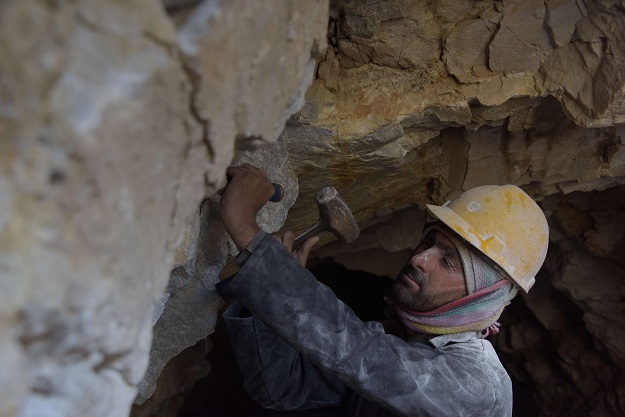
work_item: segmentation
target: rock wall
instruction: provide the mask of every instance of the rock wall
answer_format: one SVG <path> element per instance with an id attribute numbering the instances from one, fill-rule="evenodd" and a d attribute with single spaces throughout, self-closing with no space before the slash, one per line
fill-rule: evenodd
<path id="1" fill-rule="evenodd" d="M 81 0 L 73 2 L 5 1 L 0 7 L 0 159 L 0 346 L 3 352 L 0 370 L 0 415 L 126 416 L 134 398 L 136 416 L 175 415 L 181 375 L 203 376 L 201 340 L 213 332 L 220 303 L 211 286 L 232 271 L 227 238 L 215 215 L 216 191 L 224 182 L 225 169 L 232 161 L 258 164 L 287 189 L 285 201 L 267 206 L 257 219 L 267 231 L 308 229 L 318 218 L 313 196 L 321 186 L 334 185 L 348 203 L 363 230 L 361 238 L 348 248 L 324 238 L 314 258 L 331 257 L 351 268 L 392 276 L 420 234 L 426 203 L 442 203 L 474 185 L 512 183 L 528 191 L 547 211 L 552 232 L 549 256 L 535 290 L 508 309 L 505 330 L 495 342 L 517 386 L 525 387 L 519 403 L 532 404 L 530 415 L 625 415 L 625 385 L 623 375 L 623 228 L 620 224 L 625 178 L 625 68 L 625 2 L 614 0 L 477 0 L 360 0 L 300 1 L 143 0 L 132 2 Z"/>
<path id="2" fill-rule="evenodd" d="M 325 61 L 319 65 L 318 79 L 309 90 L 307 105 L 285 133 L 292 158 L 299 176 L 315 172 L 310 187 L 314 189 L 324 182 L 338 182 L 361 219 L 372 217 L 376 210 L 414 202 L 442 201 L 456 191 L 480 184 L 510 182 L 530 188 L 536 196 L 616 185 L 624 174 L 622 149 L 617 131 L 623 118 L 620 97 L 623 90 L 622 70 L 616 68 L 625 50 L 619 43 L 625 16 L 615 2 L 499 2 L 396 1 L 388 2 L 335 2 L 330 25 L 330 44 Z M 560 41 L 568 33 L 566 44 L 552 46 L 554 33 Z M 607 83 L 602 71 L 609 71 L 611 83 Z M 514 57 L 514 62 L 502 62 L 503 56 Z M 314 157 L 310 157 L 310 142 L 315 146 Z M 569 84 L 573 78 L 577 84 L 575 92 Z M 300 217 L 297 203 L 292 216 Z M 376 188 L 375 196 L 363 188 Z M 604 100 L 600 107 L 592 100 Z M 472 32 L 481 27 L 479 36 Z M 511 35 L 516 41 L 505 42 Z M 602 153 L 601 146 L 611 149 Z"/>
<path id="3" fill-rule="evenodd" d="M 625 226 L 621 220 L 625 210 L 625 187 L 619 186 L 602 191 L 575 192 L 562 197 L 550 196 L 542 202 L 549 214 L 552 245 L 545 267 L 542 286 L 524 300 L 531 313 L 512 325 L 507 335 L 500 341 L 519 379 L 529 381 L 536 388 L 543 415 L 572 414 L 593 416 L 622 415 L 625 410 L 625 375 L 623 371 L 625 356 L 623 341 L 625 337 L 625 324 L 621 318 L 625 303 L 623 244 L 625 240 Z"/>
<path id="4" fill-rule="evenodd" d="M 202 232 L 211 234 L 211 260 L 216 270 L 204 269 L 201 277 L 177 266 L 171 274 L 179 280 L 166 286 L 171 270 L 190 248 L 184 244 L 185 229 L 192 236 L 201 201 L 218 189 L 237 148 L 250 148 L 276 140 L 288 117 L 300 108 L 319 54 L 325 49 L 326 1 L 289 2 L 205 1 L 38 1 L 4 1 L 0 6 L 0 264 L 0 416 L 126 416 L 148 366 L 153 320 L 166 308 L 155 308 L 158 300 L 184 288 L 196 300 L 211 301 L 188 322 L 210 332 L 218 304 L 208 288 L 226 257 L 225 235 L 217 226 Z M 175 333 L 167 335 L 181 343 L 196 344 Z M 148 377 L 161 371 L 152 365 Z M 162 317 L 180 316 L 182 310 Z M 184 349 L 176 346 L 173 356 Z"/>

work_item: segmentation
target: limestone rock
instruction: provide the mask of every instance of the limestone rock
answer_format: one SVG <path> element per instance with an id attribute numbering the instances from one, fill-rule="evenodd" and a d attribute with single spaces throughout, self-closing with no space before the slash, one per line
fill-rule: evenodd
<path id="1" fill-rule="evenodd" d="M 476 82 L 480 78 L 486 78 L 493 73 L 488 69 L 487 52 L 487 48 L 492 37 L 497 27 L 494 23 L 478 18 L 479 19 L 464 20 L 459 22 L 447 35 L 445 42 L 444 57 L 447 67 L 449 73 L 455 77 L 462 83 Z"/>
<path id="2" fill-rule="evenodd" d="M 552 198 L 545 201 L 546 208 L 552 211 L 557 234 L 554 238 L 558 249 L 559 262 L 548 263 L 556 287 L 563 290 L 589 314 L 587 326 L 593 335 L 606 344 L 610 354 L 616 362 L 623 363 L 625 352 L 623 341 L 625 337 L 625 327 L 621 321 L 610 319 L 622 311 L 625 289 L 622 284 L 622 278 L 625 273 L 621 256 L 623 249 L 615 246 L 615 242 L 622 242 L 625 237 L 625 228 L 619 220 L 624 210 L 623 187 L 616 187 L 603 192 L 575 193 L 557 202 Z M 570 221 L 579 226 L 573 228 L 568 227 Z M 581 216 L 585 221 L 578 221 Z M 602 285 L 597 285 L 598 280 Z"/>
<path id="3" fill-rule="evenodd" d="M 426 62 L 437 60 L 438 39 L 440 30 L 434 19 L 425 1 L 410 1 L 404 0 L 389 2 L 379 2 L 371 0 L 366 1 L 345 1 L 340 5 L 344 19 L 341 23 L 340 28 L 344 38 L 339 41 L 339 58 L 341 65 L 347 68 L 359 66 L 371 62 L 379 65 L 397 68 L 413 68 Z"/>
<path id="4" fill-rule="evenodd" d="M 336 92 L 338 87 L 339 67 L 339 61 L 336 56 L 332 48 L 328 48 L 326 55 L 325 60 L 319 64 L 318 71 L 318 75 L 319 79 L 324 80 L 325 86 L 329 91 Z"/>
<path id="5" fill-rule="evenodd" d="M 185 349 L 214 332 L 219 308 L 223 303 L 214 289 L 220 273 L 225 266 L 228 253 L 235 256 L 239 253 L 236 247 L 230 240 L 222 226 L 217 211 L 219 196 L 214 196 L 204 201 L 197 219 L 188 229 L 184 247 L 179 248 L 178 265 L 172 269 L 167 287 L 154 311 L 153 320 L 154 327 L 150 361 L 145 375 L 139 384 L 135 404 L 142 404 L 151 397 L 160 382 L 159 376 L 166 365 Z M 284 197 L 280 202 L 268 204 L 257 214 L 257 222 L 262 229 L 268 232 L 277 232 L 285 222 L 288 211 L 298 196 L 297 178 L 288 165 L 288 160 L 283 141 L 279 141 L 264 147 L 255 152 L 245 152 L 236 158 L 234 165 L 249 163 L 264 170 L 273 182 L 281 185 L 284 190 Z"/>
<path id="6" fill-rule="evenodd" d="M 256 24 L 275 30 L 261 39 L 256 39 L 254 26 L 248 28 L 249 32 L 235 30 L 226 24 L 219 25 L 218 17 L 227 23 L 232 19 L 246 19 L 239 12 L 244 4 L 231 3 L 221 8 L 215 3 L 205 2 L 180 24 L 178 34 L 188 71 L 196 77 L 192 108 L 196 117 L 205 121 L 204 127 L 218 145 L 211 148 L 223 172 L 230 161 L 226 156 L 232 149 L 232 143 L 226 139 L 234 136 L 238 150 L 253 149 L 269 142 L 274 142 L 252 154 L 248 150 L 235 158 L 234 165 L 249 163 L 262 168 L 274 181 L 284 187 L 285 197 L 278 203 L 267 205 L 258 215 L 259 225 L 268 232 L 276 232 L 284 223 L 288 210 L 298 196 L 297 179 L 288 166 L 288 159 L 282 150 L 283 142 L 276 142 L 287 116 L 302 105 L 304 91 L 311 81 L 314 62 L 311 58 L 321 53 L 321 38 L 317 29 L 325 23 L 323 3 L 309 3 L 301 10 L 292 5 L 282 8 L 275 5 L 279 13 L 261 14 L 269 4 L 248 11 Z M 216 213 L 218 197 L 205 201 L 200 218 L 189 233 L 181 264 L 173 268 L 168 286 L 155 311 L 155 327 L 148 369 L 139 385 L 135 404 L 141 404 L 153 394 L 161 371 L 167 363 L 184 349 L 205 338 L 214 331 L 220 300 L 214 288 L 229 253 L 237 255 L 235 246 L 229 240 Z M 287 66 L 284 53 L 308 47 L 309 54 L 294 55 L 295 62 L 288 61 L 302 78 L 286 76 L 294 69 Z M 311 15 L 315 16 L 303 32 L 295 32 Z M 206 27 L 216 24 L 207 36 Z M 223 53 L 230 49 L 235 55 Z M 222 99 L 213 95 L 218 91 Z"/>
<path id="7" fill-rule="evenodd" d="M 549 1 L 545 3 L 546 8 L 545 13 L 545 21 L 552 38 L 552 42 L 555 46 L 560 47 L 565 45 L 572 41 L 576 30 L 576 24 L 588 13 L 583 3 L 574 2 L 568 1 Z"/>
<path id="8" fill-rule="evenodd" d="M 205 339 L 188 348 L 168 362 L 159 379 L 158 387 L 148 401 L 139 406 L 135 405 L 131 410 L 130 417 L 149 417 L 173 415 L 184 404 L 185 396 L 197 380 L 211 373 L 211 366 L 205 359 L 207 352 L 211 351 L 213 347 L 210 339 Z"/>
<path id="9" fill-rule="evenodd" d="M 0 378 L 0 416 L 126 416 L 148 364 L 153 312 L 159 298 L 168 300 L 157 307 L 157 330 L 173 317 L 196 318 L 183 333 L 185 339 L 194 326 L 208 332 L 218 308 L 209 277 L 222 260 L 203 266 L 201 276 L 176 275 L 168 294 L 163 294 L 179 245 L 202 200 L 221 185 L 238 143 L 276 141 L 288 117 L 300 108 L 315 67 L 315 59 L 325 53 L 326 1 L 292 3 L 272 2 L 166 2 L 170 17 L 158 0 L 123 2 L 82 0 L 66 4 L 25 0 L 3 2 L 0 8 L 0 93 L 4 99 L 0 107 L 0 192 L 0 277 L 0 345 L 3 350 Z M 179 302 L 185 292 L 205 309 L 190 311 L 191 305 Z M 224 248 L 210 253 L 226 257 Z M 161 372 L 156 365 L 150 374 Z"/>
<path id="10" fill-rule="evenodd" d="M 517 1 L 512 0 L 503 2 L 502 9 L 502 18 L 497 31 L 489 45 L 489 54 L 488 65 L 492 71 L 503 74 L 528 72 L 533 73 L 539 69 L 541 63 L 551 52 L 552 48 L 548 32 L 544 28 L 544 21 L 546 16 L 545 3 L 539 0 Z"/>
<path id="11" fill-rule="evenodd" d="M 225 264 L 227 253 L 227 235 L 218 217 L 218 202 L 214 200 L 206 200 L 202 206 L 198 224 L 199 228 L 194 250 L 189 252 L 190 258 L 186 263 L 173 269 L 170 276 L 170 280 L 163 297 L 165 298 L 162 312 L 154 325 L 152 345 L 150 352 L 150 359 L 146 373 L 138 385 L 138 391 L 135 403 L 140 404 L 151 397 L 156 387 L 156 381 L 162 370 L 169 361 L 185 349 L 213 332 L 221 299 L 213 287 L 218 281 L 218 274 Z"/>
<path id="12" fill-rule="evenodd" d="M 14 355 L 11 367 L 3 364 L 5 387 L 15 386 L 11 391 L 1 390 L 2 415 L 61 415 L 126 416 L 137 384 L 145 370 L 150 336 L 150 315 L 154 300 L 160 295 L 171 261 L 170 242 L 178 239 L 181 221 L 190 215 L 193 203 L 203 192 L 203 178 L 185 178 L 185 172 L 203 170 L 207 163 L 205 144 L 186 135 L 193 122 L 186 110 L 190 88 L 179 60 L 165 46 L 176 39 L 171 26 L 157 3 L 142 1 L 127 5 L 85 1 L 59 8 L 52 4 L 26 1 L 2 4 L 2 78 L 11 82 L 1 84 L 9 92 L 2 116 L 2 177 L 10 196 L 5 221 L 0 231 L 2 276 L 2 344 Z M 42 32 L 16 30 L 19 23 Z M 154 43 L 153 37 L 163 38 L 163 43 Z M 187 187 L 178 186 L 185 179 Z"/>
<path id="13" fill-rule="evenodd" d="M 577 24 L 572 41 L 560 47 L 546 60 L 539 79 L 543 91 L 559 88 L 559 95 L 571 118 L 581 126 L 606 126 L 624 122 L 624 79 L 620 69 L 625 51 L 622 46 L 625 38 L 625 17 L 619 9 L 618 2 L 600 1 L 598 2 L 585 2 L 584 16 Z"/>
<path id="14" fill-rule="evenodd" d="M 212 152 L 215 175 L 210 175 L 208 180 L 219 183 L 233 156 L 229 139 L 233 134 L 240 149 L 253 149 L 263 144 L 274 142 L 281 132 L 288 117 L 302 106 L 305 92 L 311 81 L 317 59 L 325 54 L 325 30 L 327 19 L 327 2 L 323 0 L 284 4 L 279 1 L 255 3 L 252 8 L 246 0 L 224 2 L 204 1 L 178 25 L 177 38 L 195 89 L 191 104 L 194 115 L 203 123 L 205 134 L 212 138 Z M 233 30 L 240 21 L 246 30 Z"/>

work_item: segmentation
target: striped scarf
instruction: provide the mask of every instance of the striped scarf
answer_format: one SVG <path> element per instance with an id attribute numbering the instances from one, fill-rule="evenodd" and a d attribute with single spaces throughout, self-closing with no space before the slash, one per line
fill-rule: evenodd
<path id="1" fill-rule="evenodd" d="M 423 333 L 432 334 L 450 334 L 473 330 L 482 332 L 482 337 L 486 337 L 491 333 L 499 333 L 497 321 L 504 308 L 516 294 L 516 289 L 512 283 L 505 278 L 503 274 L 486 262 L 471 250 L 459 239 L 436 224 L 423 231 L 423 238 L 432 230 L 437 230 L 444 234 L 452 243 L 459 253 L 463 266 L 466 286 L 468 295 L 431 311 L 425 312 L 415 312 L 395 304 L 397 313 L 404 324 L 407 328 Z"/>

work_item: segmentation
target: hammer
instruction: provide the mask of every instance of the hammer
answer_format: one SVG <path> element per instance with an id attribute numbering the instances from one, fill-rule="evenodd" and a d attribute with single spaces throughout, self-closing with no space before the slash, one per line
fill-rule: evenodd
<path id="1" fill-rule="evenodd" d="M 340 196 L 335 188 L 331 186 L 326 186 L 319 190 L 316 195 L 316 201 L 320 215 L 320 219 L 316 225 L 296 238 L 293 245 L 293 251 L 297 250 L 306 240 L 322 232 L 327 231 L 331 232 L 343 243 L 350 243 L 358 237 L 360 231 L 355 219 L 349 208 L 345 202 Z"/>

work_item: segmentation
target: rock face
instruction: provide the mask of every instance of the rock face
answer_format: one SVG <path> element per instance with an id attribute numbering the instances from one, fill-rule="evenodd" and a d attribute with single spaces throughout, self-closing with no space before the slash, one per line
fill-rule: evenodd
<path id="1" fill-rule="evenodd" d="M 424 219 L 423 205 L 443 202 L 477 185 L 512 183 L 524 188 L 547 212 L 552 233 L 549 256 L 534 290 L 508 308 L 503 334 L 494 340 L 527 408 L 524 415 L 621 415 L 625 413 L 623 298 L 624 288 L 622 219 L 625 179 L 625 2 L 614 0 L 476 0 L 404 0 L 266 1 L 172 0 L 43 2 L 13 0 L 0 5 L 0 260 L 0 388 L 0 416 L 124 416 L 135 399 L 134 415 L 148 416 L 174 394 L 184 365 L 195 378 L 208 370 L 192 363 L 203 354 L 189 347 L 213 332 L 220 302 L 212 287 L 232 252 L 215 212 L 217 189 L 225 183 L 225 169 L 232 161 L 258 164 L 287 189 L 285 201 L 266 207 L 257 219 L 267 231 L 308 229 L 318 218 L 313 196 L 321 186 L 334 185 L 348 203 L 363 231 L 360 239 L 347 248 L 324 239 L 314 258 L 331 257 L 348 267 L 391 276 L 418 239 Z"/>
<path id="2" fill-rule="evenodd" d="M 558 380 L 559 397 L 555 404 L 543 400 L 547 407 L 544 414 L 549 414 L 549 408 L 556 411 L 560 408 L 582 409 L 593 403 L 588 415 L 618 415 L 623 413 L 625 380 L 622 367 L 625 362 L 625 324 L 620 317 L 625 307 L 625 289 L 623 282 L 625 267 L 623 252 L 625 237 L 625 226 L 621 220 L 625 210 L 625 187 L 619 186 L 602 191 L 576 192 L 561 198 L 551 196 L 543 201 L 543 207 L 551 213 L 550 222 L 552 241 L 552 251 L 545 266 L 552 288 L 543 287 L 535 297 L 528 297 L 524 300 L 543 330 L 554 336 L 548 350 L 552 355 L 559 357 L 559 361 L 539 370 L 546 378 L 535 381 L 542 400 L 552 398 L 555 393 L 554 386 L 547 382 Z M 538 374 L 535 361 L 527 360 L 525 367 L 530 376 Z M 520 349 L 525 357 L 533 348 L 522 343 Z"/>
<path id="3" fill-rule="evenodd" d="M 185 256 L 175 253 L 188 251 L 182 240 L 205 197 L 213 194 L 222 182 L 237 146 L 251 147 L 276 141 L 288 117 L 302 106 L 304 93 L 312 80 L 317 55 L 325 48 L 326 1 L 309 1 L 296 3 L 227 1 L 160 2 L 156 0 L 125 2 L 104 1 L 46 2 L 28 1 L 4 1 L 0 7 L 0 144 L 0 319 L 2 358 L 0 371 L 0 416 L 126 416 L 147 368 L 155 304 L 163 295 L 173 265 L 168 291 L 172 305 L 181 306 L 183 295 L 206 305 L 188 323 L 201 328 L 166 334 L 179 345 L 165 349 L 171 357 L 210 333 L 219 304 L 211 290 L 227 252 L 225 233 L 217 226 L 195 234 L 211 233 L 209 245 L 190 244 L 200 251 L 210 248 L 212 265 L 197 275 Z M 186 312 L 159 304 L 163 319 L 156 322 L 154 351 L 163 350 L 162 329 Z M 150 367 L 147 377 L 155 378 L 165 363 Z M 185 335 L 205 332 L 196 339 Z"/>
<path id="4" fill-rule="evenodd" d="M 213 287 L 219 280 L 220 271 L 224 268 L 228 254 L 228 248 L 235 248 L 234 244 L 228 245 L 228 237 L 219 219 L 217 212 L 219 197 L 213 196 L 202 204 L 199 216 L 191 225 L 183 245 L 179 248 L 177 264 L 171 272 L 168 284 L 153 314 L 154 327 L 150 359 L 146 373 L 138 386 L 138 392 L 134 403 L 141 404 L 153 395 L 160 374 L 167 363 L 186 348 L 205 338 L 214 332 L 217 314 L 222 300 Z M 262 168 L 273 181 L 282 185 L 285 191 L 285 196 L 280 202 L 268 204 L 258 213 L 257 222 L 265 230 L 269 232 L 278 231 L 286 219 L 286 215 L 298 196 L 297 178 L 288 165 L 288 158 L 281 140 L 254 152 L 244 152 L 236 158 L 235 164 L 249 163 Z M 177 368 L 170 371 L 176 373 Z"/>

